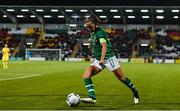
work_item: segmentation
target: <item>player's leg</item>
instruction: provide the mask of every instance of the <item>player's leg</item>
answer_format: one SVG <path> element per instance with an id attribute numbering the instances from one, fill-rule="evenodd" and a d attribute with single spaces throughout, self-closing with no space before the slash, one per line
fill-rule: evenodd
<path id="1" fill-rule="evenodd" d="M 84 74 L 83 75 L 83 79 L 91 78 L 92 77 L 98 74 L 101 70 L 102 69 L 100 69 L 95 66 L 91 66 L 87 67 Z"/>
<path id="2" fill-rule="evenodd" d="M 6 69 L 8 69 L 8 67 L 9 57 L 7 55 L 6 60 Z"/>
<path id="3" fill-rule="evenodd" d="M 2 59 L 3 69 L 7 68 L 4 66 L 6 65 L 5 62 L 5 57 L 3 55 Z"/>
<path id="4" fill-rule="evenodd" d="M 98 62 L 97 61 L 95 62 L 88 67 L 83 75 L 83 79 L 84 79 L 85 86 L 87 90 L 89 98 L 84 98 L 80 99 L 83 101 L 81 102 L 88 103 L 96 103 L 96 97 L 95 92 L 94 85 L 91 79 L 92 76 L 96 75 L 102 70 L 101 65 L 100 67 L 98 63 L 97 65 Z"/>
<path id="5" fill-rule="evenodd" d="M 138 91 L 135 87 L 133 83 L 129 78 L 125 77 L 125 75 L 124 75 L 122 70 L 120 69 L 122 68 L 118 68 L 114 70 L 113 71 L 113 72 L 118 79 L 128 87 L 130 88 L 133 93 L 134 97 L 134 102 L 135 104 L 139 103 L 139 98 Z"/>
<path id="6" fill-rule="evenodd" d="M 139 103 L 139 99 L 138 92 L 131 80 L 126 77 L 125 76 L 122 70 L 121 69 L 119 64 L 115 56 L 113 57 L 112 57 L 106 61 L 106 64 L 105 64 L 107 68 L 113 72 L 118 79 L 131 89 L 133 93 L 135 98 L 134 100 L 135 104 Z M 138 102 L 135 100 L 136 99 L 138 99 Z"/>
<path id="7" fill-rule="evenodd" d="M 8 61 L 6 61 L 5 64 L 5 68 L 8 69 Z"/>
<path id="8" fill-rule="evenodd" d="M 96 100 L 95 89 L 94 90 L 94 85 L 91 79 L 91 77 L 97 74 L 102 70 L 94 66 L 89 66 L 86 70 L 84 74 L 83 73 L 83 77 L 86 89 L 88 93 L 88 96 L 91 98 L 85 98 L 81 100 L 84 102 L 88 101 L 87 102 L 94 100 Z"/>
<path id="9" fill-rule="evenodd" d="M 8 67 L 8 57 L 6 56 L 3 57 L 4 65 L 4 69 L 7 69 Z"/>

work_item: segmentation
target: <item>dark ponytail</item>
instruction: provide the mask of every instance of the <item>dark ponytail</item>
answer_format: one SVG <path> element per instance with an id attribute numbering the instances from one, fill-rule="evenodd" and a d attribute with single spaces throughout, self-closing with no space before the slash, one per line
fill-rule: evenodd
<path id="1" fill-rule="evenodd" d="M 108 19 L 104 20 L 105 21 L 99 20 L 101 19 L 97 16 L 93 14 L 88 18 L 88 21 L 92 21 L 94 24 L 98 25 L 100 23 L 107 23 Z"/>

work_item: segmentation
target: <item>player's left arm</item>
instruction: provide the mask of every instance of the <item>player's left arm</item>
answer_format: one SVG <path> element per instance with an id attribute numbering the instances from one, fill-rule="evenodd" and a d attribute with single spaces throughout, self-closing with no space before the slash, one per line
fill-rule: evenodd
<path id="1" fill-rule="evenodd" d="M 2 50 L 2 54 L 4 54 L 4 50 L 2 48 L 1 52 Z"/>
<path id="2" fill-rule="evenodd" d="M 99 62 L 100 65 L 104 64 L 104 60 L 106 55 L 107 49 L 107 44 L 105 38 L 100 38 L 99 40 L 101 44 L 102 47 L 101 58 Z"/>

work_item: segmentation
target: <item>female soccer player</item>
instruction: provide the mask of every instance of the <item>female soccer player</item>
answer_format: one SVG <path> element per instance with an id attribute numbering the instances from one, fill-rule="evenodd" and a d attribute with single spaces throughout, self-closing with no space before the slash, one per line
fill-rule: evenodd
<path id="1" fill-rule="evenodd" d="M 9 49 L 7 44 L 5 44 L 4 48 L 2 50 L 3 56 L 2 57 L 3 67 L 4 69 L 8 69 L 8 67 L 9 55 L 10 49 Z"/>
<path id="2" fill-rule="evenodd" d="M 92 15 L 86 20 L 85 21 L 85 25 L 87 29 L 91 31 L 91 41 L 92 43 L 93 51 L 95 58 L 94 62 L 88 67 L 83 75 L 83 77 L 88 94 L 89 97 L 87 98 L 83 98 L 80 100 L 84 103 L 96 103 L 96 97 L 94 87 L 94 85 L 91 79 L 91 77 L 97 74 L 101 71 L 106 67 L 111 71 L 112 71 L 117 78 L 128 87 L 130 88 L 133 93 L 134 97 L 134 103 L 137 104 L 139 103 L 139 97 L 137 89 L 135 87 L 131 81 L 131 80 L 126 77 L 122 71 L 118 62 L 113 51 L 112 45 L 109 40 L 107 36 L 107 34 L 101 27 L 97 26 L 100 21 L 98 17 L 94 15 Z"/>

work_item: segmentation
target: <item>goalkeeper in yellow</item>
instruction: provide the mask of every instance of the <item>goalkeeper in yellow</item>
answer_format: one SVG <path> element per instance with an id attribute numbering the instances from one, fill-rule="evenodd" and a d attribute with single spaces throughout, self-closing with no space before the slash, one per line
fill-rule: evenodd
<path id="1" fill-rule="evenodd" d="M 9 56 L 10 50 L 11 49 L 9 49 L 7 44 L 5 44 L 4 48 L 2 50 L 3 56 L 2 57 L 3 67 L 4 69 L 8 69 Z"/>

